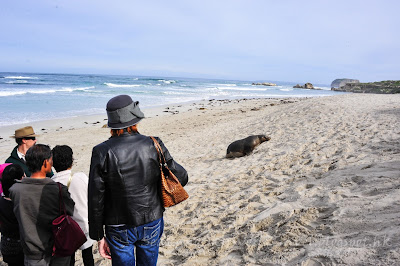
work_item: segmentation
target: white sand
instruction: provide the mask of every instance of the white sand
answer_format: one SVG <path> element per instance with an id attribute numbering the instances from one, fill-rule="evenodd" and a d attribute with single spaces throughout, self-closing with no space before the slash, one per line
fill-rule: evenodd
<path id="1" fill-rule="evenodd" d="M 309 265 L 354 264 L 362 265 L 379 264 L 394 265 L 400 260 L 400 95 L 354 94 L 319 98 L 299 99 L 267 99 L 232 101 L 212 101 L 170 108 L 169 111 L 180 111 L 176 114 L 153 111 L 152 117 L 141 121 L 139 130 L 142 134 L 160 136 L 175 159 L 188 170 L 190 181 L 186 188 L 190 195 L 189 200 L 165 211 L 165 229 L 161 244 L 159 260 L 159 265 L 236 265 L 294 264 Z M 51 145 L 66 144 L 73 148 L 76 161 L 73 171 L 88 172 L 92 147 L 109 137 L 109 130 L 100 127 L 105 123 L 105 115 L 34 124 L 35 131 L 43 132 L 38 142 Z M 250 156 L 229 160 L 224 158 L 227 146 L 235 140 L 256 134 L 265 134 L 271 137 L 271 141 L 260 144 Z M 12 129 L 0 128 L 1 161 L 5 161 L 15 144 L 7 137 L 13 133 Z M 109 261 L 102 260 L 100 265 L 110 265 Z M 95 258 L 100 260 L 96 250 Z"/>

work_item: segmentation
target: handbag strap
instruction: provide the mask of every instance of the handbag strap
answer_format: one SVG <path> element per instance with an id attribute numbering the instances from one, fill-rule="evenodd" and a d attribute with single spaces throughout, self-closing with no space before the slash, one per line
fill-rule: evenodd
<path id="1" fill-rule="evenodd" d="M 58 183 L 59 191 L 59 213 L 61 214 L 62 211 L 61 210 L 63 209 L 65 215 L 66 215 L 66 211 L 64 201 L 63 203 L 62 190 L 61 183 L 57 182 Z"/>
<path id="2" fill-rule="evenodd" d="M 160 167 L 161 171 L 163 166 L 164 167 L 169 170 L 168 166 L 161 147 L 157 140 L 154 137 L 150 136 L 154 143 L 154 145 L 157 151 L 159 160 Z"/>
<path id="3" fill-rule="evenodd" d="M 72 179 L 72 171 L 71 173 L 69 179 L 67 183 L 67 185 L 68 189 L 69 189 Z"/>

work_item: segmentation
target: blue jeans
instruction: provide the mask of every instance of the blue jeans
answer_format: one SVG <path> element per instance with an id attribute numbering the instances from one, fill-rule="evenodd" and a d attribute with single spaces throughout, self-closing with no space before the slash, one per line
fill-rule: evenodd
<path id="1" fill-rule="evenodd" d="M 106 234 L 106 240 L 110 248 L 112 260 L 112 265 L 116 265 L 120 266 L 125 265 L 135 265 L 135 246 L 136 248 L 136 257 L 137 265 L 156 265 L 157 263 L 160 240 L 164 227 L 163 217 L 147 224 L 136 227 L 124 226 L 119 226 L 115 227 L 111 226 L 106 226 L 105 230 Z"/>

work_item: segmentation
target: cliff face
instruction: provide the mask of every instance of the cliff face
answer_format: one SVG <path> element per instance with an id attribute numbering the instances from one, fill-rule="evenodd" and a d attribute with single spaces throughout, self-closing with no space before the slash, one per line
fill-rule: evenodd
<path id="1" fill-rule="evenodd" d="M 339 88 L 344 86 L 348 83 L 359 83 L 359 80 L 355 79 L 335 79 L 331 84 L 331 88 Z"/>
<path id="2" fill-rule="evenodd" d="M 332 90 L 337 91 L 351 92 L 358 93 L 368 93 L 387 94 L 391 94 L 400 93 L 400 81 L 392 81 L 388 80 L 390 81 L 386 81 L 367 83 L 348 83 L 345 85 L 339 88 L 332 88 Z"/>

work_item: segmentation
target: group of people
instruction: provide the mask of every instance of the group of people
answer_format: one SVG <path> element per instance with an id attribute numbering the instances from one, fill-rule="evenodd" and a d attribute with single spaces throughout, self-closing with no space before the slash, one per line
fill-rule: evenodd
<path id="1" fill-rule="evenodd" d="M 52 256 L 54 240 L 52 230 L 52 221 L 60 215 L 59 202 L 59 183 L 61 183 L 61 193 L 67 214 L 73 217 L 87 237 L 87 241 L 80 247 L 84 265 L 94 265 L 92 249 L 93 243 L 97 241 L 101 256 L 112 260 L 112 265 L 157 265 L 160 240 L 164 227 L 163 215 L 164 209 L 160 196 L 160 170 L 158 154 L 152 139 L 139 133 L 136 126 L 144 116 L 139 107 L 139 102 L 134 102 L 129 95 L 120 95 L 108 100 L 107 107 L 108 125 L 111 130 L 111 137 L 93 148 L 89 173 L 89 177 L 82 173 L 73 173 L 71 169 L 73 165 L 73 151 L 68 145 L 57 145 L 52 149 L 47 145 L 36 143 L 36 134 L 31 126 L 15 130 L 15 138 L 17 145 L 4 165 L 0 165 L 2 197 L 0 199 L 1 250 L 4 261 L 11 265 L 75 265 L 75 254 L 69 257 Z M 161 140 L 156 138 L 161 146 L 169 167 L 184 187 L 188 181 L 187 171 L 173 159 Z"/>

